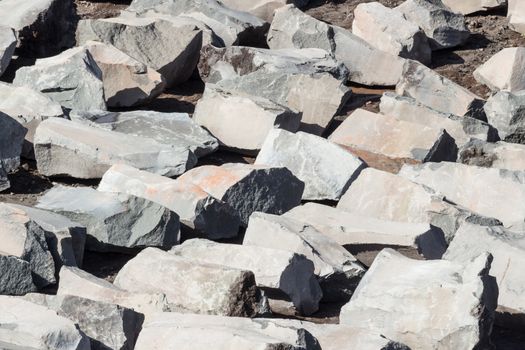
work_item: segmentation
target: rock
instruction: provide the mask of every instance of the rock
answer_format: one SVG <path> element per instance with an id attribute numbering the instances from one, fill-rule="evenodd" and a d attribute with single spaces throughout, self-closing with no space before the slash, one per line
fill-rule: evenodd
<path id="1" fill-rule="evenodd" d="M 520 141 L 525 139 L 524 135 L 525 131 L 523 129 L 525 126 L 525 91 L 513 93 L 503 91 L 499 91 L 490 97 L 485 104 L 484 109 L 489 123 L 497 129 L 500 137 L 509 142 L 523 143 Z"/>
<path id="2" fill-rule="evenodd" d="M 199 239 L 186 240 L 182 245 L 173 248 L 170 252 L 176 255 L 198 263 L 218 265 L 236 269 L 252 271 L 258 287 L 279 289 L 288 295 L 299 312 L 308 315 L 318 309 L 322 293 L 318 282 L 314 274 L 314 264 L 304 256 L 284 250 L 242 245 L 216 243 L 211 241 Z"/>
<path id="3" fill-rule="evenodd" d="M 246 350 L 267 349 L 314 350 L 321 350 L 317 340 L 307 331 L 300 327 L 278 325 L 272 320 L 249 319 L 245 318 L 175 313 L 159 313 L 147 319 L 137 341 L 136 350 L 159 350 L 164 349 L 201 350 L 210 349 L 210 344 L 214 344 L 212 349 L 219 350 L 242 349 Z"/>
<path id="4" fill-rule="evenodd" d="M 525 34 L 525 11 L 524 2 L 517 0 L 508 0 L 508 13 L 507 17 L 509 18 L 509 24 L 510 28 L 519 33 Z"/>
<path id="5" fill-rule="evenodd" d="M 0 6 L 0 18 L 2 18 L 2 25 L 13 28 L 17 34 L 19 51 L 22 56 L 29 57 L 46 57 L 58 54 L 65 49 L 74 46 L 74 33 L 76 22 L 76 8 L 74 3 L 69 0 L 36 0 L 26 3 L 22 7 L 19 1 L 15 0 L 2 0 Z"/>
<path id="6" fill-rule="evenodd" d="M 361 160 L 337 145 L 317 136 L 301 132 L 293 134 L 283 130 L 272 130 L 268 135 L 255 162 L 256 165 L 265 165 L 275 167 L 286 167 L 298 178 L 305 183 L 305 189 L 303 195 L 303 200 L 321 200 L 325 199 L 338 200 L 358 174 L 366 165 Z"/>
<path id="7" fill-rule="evenodd" d="M 185 183 L 165 177 L 143 171 L 124 165 L 115 165 L 106 172 L 99 185 L 98 190 L 102 191 L 126 193 L 147 199 L 165 206 L 179 215 L 181 223 L 205 237 L 211 239 L 231 238 L 237 236 L 239 229 L 240 219 L 237 213 L 227 204 L 214 197 L 198 186 L 189 183 Z"/>
<path id="8" fill-rule="evenodd" d="M 465 19 L 462 15 L 453 12 L 442 3 L 441 0 L 407 0 L 395 8 L 395 10 L 401 12 L 407 20 L 417 25 L 424 31 L 433 50 L 445 49 L 463 45 L 468 40 L 470 33 L 465 23 Z"/>
<path id="9" fill-rule="evenodd" d="M 80 123 L 58 118 L 53 118 L 44 121 L 38 127 L 35 134 L 34 143 L 37 166 L 40 173 L 47 176 L 65 175 L 77 178 L 101 178 L 105 171 L 115 164 L 127 164 L 145 170 L 168 176 L 180 175 L 196 164 L 197 160 L 194 154 L 184 145 L 178 146 L 161 144 L 149 138 L 131 135 L 105 130 Z"/>
<path id="10" fill-rule="evenodd" d="M 520 171 L 513 171 L 472 166 L 456 163 L 443 162 L 438 164 L 432 163 L 415 166 L 404 166 L 399 175 L 436 190 L 443 194 L 450 201 L 467 208 L 482 215 L 493 217 L 499 220 L 507 227 L 511 229 L 522 230 L 525 226 L 525 173 Z"/>
<path id="11" fill-rule="evenodd" d="M 92 111 L 90 112 L 74 112 L 70 114 L 71 119 L 75 121 L 87 122 L 91 126 L 99 127 L 103 129 L 152 139 L 161 144 L 170 145 L 174 147 L 187 147 L 199 158 L 214 152 L 218 149 L 218 141 L 196 123 L 189 116 L 187 113 L 164 113 L 153 111 L 105 112 L 107 111 Z"/>
<path id="12" fill-rule="evenodd" d="M 0 25 L 0 77 L 4 73 L 8 66 L 14 53 L 16 46 L 17 41 L 15 33 L 12 28 Z"/>
<path id="13" fill-rule="evenodd" d="M 368 152 L 393 161 L 400 161 L 404 163 L 415 163 L 433 161 L 455 161 L 457 157 L 457 147 L 455 141 L 445 130 L 434 127 L 403 121 L 390 116 L 377 114 L 361 109 L 357 109 L 343 121 L 343 122 L 329 137 L 330 141 L 355 151 L 367 161 L 367 159 L 360 151 Z"/>
<path id="14" fill-rule="evenodd" d="M 364 268 L 357 262 L 356 258 L 336 242 L 318 231 L 313 227 L 287 217 L 261 213 L 254 213 L 251 217 L 243 241 L 243 245 L 255 246 L 285 250 L 304 255 L 314 263 L 315 273 L 319 278 L 325 301 L 336 301 L 347 300 L 352 294 L 364 272 Z M 310 313 L 317 310 L 313 309 Z"/>
<path id="15" fill-rule="evenodd" d="M 114 284 L 119 287 L 131 292 L 148 293 L 164 293 L 171 308 L 196 313 L 251 317 L 257 313 L 257 290 L 253 273 L 249 271 L 227 268 L 222 266 L 203 264 L 171 254 L 155 248 L 147 248 L 141 252 L 121 269 L 117 275 Z"/>
<path id="16" fill-rule="evenodd" d="M 6 173 L 14 171 L 20 166 L 20 156 L 21 154 L 25 136 L 27 131 L 22 125 L 8 115 L 0 112 L 0 164 Z"/>
<path id="17" fill-rule="evenodd" d="M 147 103 L 161 94 L 165 87 L 165 83 L 162 75 L 151 68 L 129 56 L 116 48 L 114 46 L 94 41 L 88 41 L 84 46 L 90 53 L 102 72 L 102 78 L 104 86 L 104 95 L 107 106 L 115 108 L 130 107 L 138 106 Z"/>
<path id="18" fill-rule="evenodd" d="M 24 299 L 36 304 L 44 306 L 54 311 L 60 316 L 68 319 L 75 323 L 79 328 L 89 338 L 93 348 L 114 349 L 133 349 L 144 319 L 144 315 L 127 308 L 114 304 L 110 304 L 79 297 L 66 295 L 59 296 L 39 294 L 28 294 Z"/>
<path id="19" fill-rule="evenodd" d="M 186 81 L 191 75 L 198 62 L 200 49 L 202 44 L 202 31 L 195 26 L 173 20 L 169 21 L 155 18 L 118 17 L 117 18 L 80 20 L 77 30 L 77 44 L 84 44 L 90 40 L 100 41 L 112 45 L 138 61 L 158 71 L 165 78 L 167 86 L 172 86 Z"/>
<path id="20" fill-rule="evenodd" d="M 442 260 L 420 261 L 407 258 L 391 249 L 385 249 L 378 255 L 362 280 L 351 301 L 342 308 L 340 316 L 341 323 L 380 333 L 391 339 L 401 342 L 414 349 L 428 349 L 447 348 L 468 349 L 489 347 L 490 343 L 490 334 L 494 317 L 494 311 L 497 301 L 497 288 L 494 279 L 489 275 L 492 259 L 490 254 L 485 253 L 463 264 Z M 401 270 L 404 277 L 398 278 Z"/>
<path id="21" fill-rule="evenodd" d="M 4 296 L 0 296 L 0 307 L 3 311 L 0 314 L 0 324 L 2 324 L 2 332 L 0 332 L 0 343 L 4 349 L 45 349 L 68 350 L 87 350 L 91 349 L 90 342 L 88 338 L 81 332 L 73 322 L 59 315 L 55 312 L 43 306 L 18 298 Z"/>
<path id="22" fill-rule="evenodd" d="M 445 251 L 447 245 L 442 231 L 427 223 L 413 223 L 384 220 L 345 211 L 341 209 L 315 203 L 306 203 L 287 212 L 283 216 L 301 222 L 314 228 L 326 236 L 343 246 L 372 245 L 407 247 L 414 248 L 427 259 L 439 259 Z"/>
<path id="23" fill-rule="evenodd" d="M 515 47 L 513 48 L 506 48 L 500 51 L 493 56 L 486 62 L 475 70 L 473 74 L 475 78 L 479 83 L 487 85 L 491 90 L 496 91 L 502 90 L 511 92 L 515 92 L 525 90 L 525 47 Z"/>
<path id="24" fill-rule="evenodd" d="M 402 77 L 396 87 L 396 93 L 400 95 L 414 98 L 419 102 L 441 112 L 463 116 L 468 116 L 485 121 L 485 116 L 482 109 L 484 102 L 482 99 L 463 87 L 440 75 L 434 71 L 415 61 L 407 60 L 404 66 Z"/>
<path id="25" fill-rule="evenodd" d="M 460 1 L 452 0 L 442 0 L 443 4 L 450 8 L 453 12 L 460 13 L 466 15 L 482 11 L 486 11 L 498 8 L 507 4 L 507 0 L 464 0 Z"/>
<path id="26" fill-rule="evenodd" d="M 387 52 L 393 55 L 416 60 L 426 64 L 430 64 L 431 58 L 431 49 L 427 38 L 424 32 L 420 29 L 418 25 L 408 21 L 403 14 L 393 9 L 383 6 L 380 2 L 361 3 L 354 9 L 354 17 L 352 25 L 352 33 L 361 38 L 380 50 Z"/>
<path id="27" fill-rule="evenodd" d="M 380 106 L 379 107 L 382 114 L 394 117 L 399 120 L 444 129 L 455 141 L 459 148 L 466 143 L 472 138 L 476 138 L 485 141 L 493 142 L 499 139 L 497 130 L 490 125 L 477 119 L 469 117 L 460 117 L 456 115 L 440 112 L 433 109 L 421 103 L 410 97 L 400 96 L 390 92 L 385 92 L 381 98 Z"/>
<path id="28" fill-rule="evenodd" d="M 258 152 L 270 130 L 277 128 L 293 132 L 297 131 L 301 122 L 301 114 L 267 99 L 252 95 L 239 94 L 225 91 L 212 84 L 207 84 L 203 95 L 195 107 L 194 118 L 195 122 L 203 127 L 219 140 L 220 144 L 237 152 L 251 154 Z"/>
<path id="29" fill-rule="evenodd" d="M 0 275 L 0 295 L 23 295 L 30 292 L 36 291 L 37 288 L 33 281 L 31 267 L 30 263 L 14 256 L 4 255 L 4 253 L 0 251 L 0 271 L 3 271 Z"/>
<path id="30" fill-rule="evenodd" d="M 504 169 L 515 171 L 525 171 L 525 145 L 504 142 L 488 143 L 478 140 L 473 140 L 466 144 L 460 151 L 458 161 L 464 164 L 493 168 Z"/>
<path id="31" fill-rule="evenodd" d="M 231 8 L 236 10 L 250 13 L 268 22 L 272 22 L 274 11 L 279 8 L 286 5 L 288 3 L 292 3 L 299 7 L 306 6 L 309 2 L 309 0 L 257 0 L 248 2 L 243 0 L 223 0 L 222 2 L 227 6 Z"/>

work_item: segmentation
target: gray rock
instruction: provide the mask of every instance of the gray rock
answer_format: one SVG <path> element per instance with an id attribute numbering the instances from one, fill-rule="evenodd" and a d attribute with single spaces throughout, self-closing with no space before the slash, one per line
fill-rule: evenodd
<path id="1" fill-rule="evenodd" d="M 515 171 L 525 171 L 525 145 L 509 143 L 505 142 L 489 143 L 478 140 L 473 140 L 461 148 L 459 153 L 458 162 L 465 164 L 492 168 L 505 169 Z"/>
<path id="2" fill-rule="evenodd" d="M 2 252 L 0 252 L 0 271 L 3 271 L 0 275 L 0 295 L 23 295 L 27 293 L 34 292 L 37 288 L 33 281 L 30 263 L 14 256 L 6 255 Z"/>
<path id="3" fill-rule="evenodd" d="M 23 67 L 17 70 L 13 84 L 17 86 L 26 86 L 41 92 L 64 107 L 70 109 L 106 109 L 104 94 L 104 89 L 102 79 L 102 72 L 87 49 L 81 47 L 77 47 L 66 51 L 56 56 L 50 57 L 43 59 L 38 59 L 33 66 Z"/>
<path id="4" fill-rule="evenodd" d="M 56 186 L 40 198 L 36 208 L 54 211 L 86 226 L 87 231 L 86 248 L 93 250 L 108 251 L 118 251 L 127 248 L 138 248 L 151 246 L 169 248 L 178 243 L 180 238 L 179 220 L 178 216 L 167 208 L 143 198 L 136 197 L 131 195 L 102 192 L 86 187 L 70 188 L 63 186 Z"/>
<path id="5" fill-rule="evenodd" d="M 505 48 L 494 55 L 486 62 L 475 70 L 473 74 L 475 79 L 480 83 L 484 84 L 494 91 L 505 90 L 503 91 L 515 92 L 525 90 L 525 47 L 514 47 L 512 48 Z"/>
<path id="6" fill-rule="evenodd" d="M 509 19 L 509 24 L 510 28 L 519 33 L 525 34 L 525 10 L 524 3 L 519 0 L 508 0 L 508 12 L 507 16 Z"/>
<path id="7" fill-rule="evenodd" d="M 20 156 L 21 154 L 25 136 L 27 131 L 21 124 L 6 114 L 0 112 L 0 164 L 6 173 L 14 171 L 20 166 Z"/>
<path id="8" fill-rule="evenodd" d="M 293 134 L 283 130 L 274 129 L 269 133 L 255 162 L 256 165 L 265 165 L 275 167 L 286 167 L 298 178 L 305 183 L 305 189 L 303 195 L 303 200 L 318 200 L 327 199 L 338 200 L 359 173 L 366 165 L 361 160 L 334 143 L 320 137 L 301 132 Z"/>
<path id="9" fill-rule="evenodd" d="M 10 188 L 10 183 L 8 177 L 8 175 L 3 164 L 0 164 L 0 191 L 3 191 Z"/>
<path id="10" fill-rule="evenodd" d="M 478 12 L 490 10 L 505 6 L 507 4 L 507 0 L 464 0 L 460 1 L 454 0 L 442 0 L 442 2 L 454 12 L 459 13 L 466 15 Z"/>
<path id="11" fill-rule="evenodd" d="M 0 25 L 0 77 L 4 73 L 8 66 L 14 53 L 16 46 L 17 41 L 15 33 L 12 28 Z"/>
<path id="12" fill-rule="evenodd" d="M 523 127 L 525 127 L 525 91 L 514 93 L 499 91 L 490 97 L 487 101 L 484 107 L 488 122 L 496 128 L 497 128 L 500 138 L 508 142 L 523 143 L 519 140 L 525 140 Z"/>
<path id="13" fill-rule="evenodd" d="M 248 12 L 268 22 L 272 22 L 274 11 L 278 8 L 284 6 L 289 3 L 293 3 L 298 7 L 303 7 L 307 5 L 311 1 L 307 0 L 256 0 L 252 1 L 236 0 L 222 0 L 222 3 L 231 8 L 240 11 Z"/>

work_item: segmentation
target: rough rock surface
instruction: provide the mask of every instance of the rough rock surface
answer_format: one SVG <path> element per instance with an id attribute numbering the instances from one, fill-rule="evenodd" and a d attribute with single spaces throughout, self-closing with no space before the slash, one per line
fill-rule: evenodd
<path id="1" fill-rule="evenodd" d="M 36 291 L 36 287 L 33 281 L 30 263 L 14 256 L 7 255 L 2 251 L 0 251 L 0 270 L 4 272 L 0 276 L 0 295 L 23 295 L 30 292 Z"/>
<path id="2" fill-rule="evenodd" d="M 487 117 L 488 122 L 496 128 L 501 139 L 503 139 L 509 142 L 522 143 L 522 140 L 525 140 L 525 91 L 513 93 L 503 91 L 499 91 L 490 97 L 484 106 L 484 110 Z"/>
<path id="3" fill-rule="evenodd" d="M 511 92 L 515 92 L 525 90 L 525 47 L 516 47 L 514 48 L 506 48 L 497 53 L 486 62 L 475 70 L 473 74 L 477 81 L 488 86 L 491 90 L 496 91 L 502 90 Z"/>
<path id="4" fill-rule="evenodd" d="M 525 5 L 522 1 L 518 0 L 508 0 L 508 9 L 509 27 L 521 34 L 525 34 Z"/>
<path id="5" fill-rule="evenodd" d="M 525 145 L 504 142 L 490 143 L 483 142 L 479 140 L 472 140 L 472 141 L 463 146 L 460 151 L 458 161 L 464 164 L 473 165 L 484 167 L 521 171 L 525 171 Z"/>
<path id="6" fill-rule="evenodd" d="M 498 8 L 504 6 L 507 2 L 507 0 L 463 0 L 459 1 L 453 0 L 442 0 L 443 3 L 453 11 L 459 13 L 466 15 L 471 14 L 482 11 L 485 11 Z"/>
<path id="7" fill-rule="evenodd" d="M 268 22 L 272 22 L 274 11 L 279 8 L 289 3 L 292 3 L 299 7 L 305 6 L 311 1 L 307 0 L 257 0 L 253 1 L 235 0 L 223 0 L 222 3 L 231 8 L 237 10 L 250 13 Z"/>
<path id="8" fill-rule="evenodd" d="M 0 77 L 4 73 L 6 69 L 10 62 L 15 50 L 17 41 L 15 33 L 12 28 L 0 25 Z"/>
<path id="9" fill-rule="evenodd" d="M 16 170 L 20 163 L 20 158 L 25 137 L 27 130 L 18 122 L 5 113 L 0 112 L 0 166 L 7 172 L 11 172 Z M 6 189 L 5 188 L 1 188 L 0 190 Z"/>

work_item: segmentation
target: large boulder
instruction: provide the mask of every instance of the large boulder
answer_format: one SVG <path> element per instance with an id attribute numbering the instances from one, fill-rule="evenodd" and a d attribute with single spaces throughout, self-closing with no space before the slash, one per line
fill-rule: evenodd
<path id="1" fill-rule="evenodd" d="M 503 91 L 499 91 L 490 97 L 484 106 L 484 110 L 487 117 L 488 122 L 496 128 L 501 139 L 509 142 L 524 143 L 525 139 L 525 91 L 513 93 Z"/>
<path id="2" fill-rule="evenodd" d="M 268 22 L 272 21 L 275 10 L 289 3 L 292 3 L 299 7 L 306 6 L 309 2 L 309 0 L 257 0 L 253 1 L 237 0 L 221 0 L 225 5 L 233 9 L 250 13 Z"/>
<path id="3" fill-rule="evenodd" d="M 214 197 L 198 186 L 187 182 L 182 182 L 124 165 L 115 165 L 105 173 L 98 187 L 98 191 L 119 192 L 142 197 L 165 206 L 179 215 L 181 223 L 201 236 L 211 239 L 231 238 L 237 236 L 239 230 L 240 218 L 233 208 L 229 205 Z"/>
<path id="4" fill-rule="evenodd" d="M 5 172 L 11 172 L 16 170 L 20 164 L 20 158 L 22 151 L 25 136 L 27 131 L 19 122 L 2 112 L 0 112 L 0 167 L 4 169 Z M 6 189 L 5 188 L 1 188 L 0 190 Z"/>
<path id="5" fill-rule="evenodd" d="M 138 248 L 151 246 L 169 248 L 178 243 L 180 238 L 179 217 L 173 212 L 161 205 L 142 198 L 136 197 L 131 195 L 103 192 L 87 187 L 72 187 L 56 186 L 40 198 L 36 208 L 54 211 L 84 225 L 87 231 L 86 246 L 89 250 L 112 251 L 119 251 L 128 248 Z"/>
<path id="6" fill-rule="evenodd" d="M 387 52 L 393 55 L 416 60 L 425 64 L 429 64 L 431 60 L 431 49 L 427 37 L 417 24 L 412 23 L 405 18 L 403 14 L 395 10 L 384 6 L 378 2 L 372 2 L 368 3 L 362 3 L 357 6 L 354 11 L 354 19 L 352 25 L 352 33 L 361 38 L 380 50 Z"/>
<path id="7" fill-rule="evenodd" d="M 320 200 L 325 199 L 338 200 L 358 174 L 366 165 L 361 160 L 334 143 L 320 137 L 301 132 L 295 134 L 282 130 L 275 129 L 269 133 L 255 162 L 256 165 L 265 165 L 275 167 L 286 167 L 298 178 L 306 184 L 302 198 L 306 200 Z"/>
<path id="8" fill-rule="evenodd" d="M 501 141 L 496 143 L 489 143 L 478 140 L 473 140 L 466 144 L 460 149 L 458 161 L 464 164 L 486 167 L 502 169 L 525 171 L 525 145 L 519 144 L 509 143 Z"/>
<path id="9" fill-rule="evenodd" d="M 525 3 L 519 0 L 508 0 L 508 10 L 509 26 L 515 31 L 522 34 L 525 34 Z"/>
<path id="10" fill-rule="evenodd" d="M 195 313 L 250 317 L 255 315 L 258 311 L 257 289 L 253 272 L 215 265 L 198 263 L 190 259 L 183 258 L 155 248 L 147 248 L 130 261 L 120 270 L 115 279 L 115 285 L 131 292 L 146 293 L 164 293 L 172 310 L 182 310 Z"/>
<path id="11" fill-rule="evenodd" d="M 39 172 L 47 176 L 65 175 L 77 178 L 101 178 L 106 170 L 114 164 L 127 164 L 145 170 L 168 176 L 180 175 L 196 164 L 197 160 L 195 156 L 184 143 L 178 146 L 162 144 L 150 138 L 125 134 L 107 130 L 60 118 L 52 118 L 44 121 L 37 128 L 34 139 L 35 155 Z"/>
<path id="12" fill-rule="evenodd" d="M 493 56 L 486 62 L 475 70 L 473 74 L 477 81 L 488 86 L 492 90 L 498 91 L 502 90 L 511 92 L 515 92 L 525 90 L 525 47 L 515 47 L 511 48 L 506 48 L 500 51 Z"/>
<path id="13" fill-rule="evenodd" d="M 322 296 L 321 288 L 314 274 L 314 264 L 304 256 L 284 250 L 245 245 L 223 244 L 201 239 L 193 239 L 185 242 L 181 245 L 173 248 L 170 252 L 174 254 L 199 263 L 212 264 L 243 270 L 253 271 L 257 286 L 265 288 L 278 289 L 285 293 L 291 300 L 298 311 L 302 314 L 310 314 L 318 310 L 318 304 Z"/>
<path id="14" fill-rule="evenodd" d="M 506 5 L 508 0 L 464 0 L 460 1 L 454 0 L 442 0 L 443 4 L 450 8 L 453 12 L 460 13 L 466 15 L 478 12 L 492 10 Z"/>
<path id="15" fill-rule="evenodd" d="M 12 28 L 0 25 L 0 77 L 4 73 L 8 66 L 14 53 L 16 46 L 17 41 L 15 33 Z"/>

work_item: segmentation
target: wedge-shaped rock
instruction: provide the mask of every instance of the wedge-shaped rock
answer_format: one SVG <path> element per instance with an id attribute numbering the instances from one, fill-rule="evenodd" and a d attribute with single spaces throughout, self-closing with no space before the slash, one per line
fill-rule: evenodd
<path id="1" fill-rule="evenodd" d="M 318 231 L 343 246 L 364 245 L 375 245 L 409 247 L 414 248 L 427 259 L 440 259 L 446 249 L 446 243 L 445 238 L 441 230 L 426 223 L 415 223 L 388 221 L 345 211 L 325 205 L 314 203 L 308 203 L 297 207 L 284 214 L 284 216 L 314 227 Z"/>
<path id="2" fill-rule="evenodd" d="M 43 306 L 18 298 L 4 296 L 0 296 L 0 324 L 2 324 L 2 330 L 0 333 L 0 343 L 3 349 L 45 349 L 68 350 L 87 350 L 91 349 L 90 342 L 88 338 L 78 329 L 74 322 Z"/>
<path id="3" fill-rule="evenodd" d="M 476 12 L 485 11 L 498 8 L 504 6 L 507 2 L 507 0 L 464 0 L 460 1 L 452 0 L 442 0 L 442 2 L 454 12 L 459 13 L 466 15 L 471 14 Z"/>
<path id="4" fill-rule="evenodd" d="M 12 28 L 0 25 L 0 76 L 3 74 L 9 64 L 14 53 L 16 47 L 17 41 L 15 33 Z"/>
<path id="5" fill-rule="evenodd" d="M 0 275 L 0 295 L 23 295 L 27 293 L 36 291 L 37 287 L 34 285 L 30 263 L 14 256 L 7 255 L 2 251 L 0 251 L 0 271 L 3 271 Z"/>
<path id="6" fill-rule="evenodd" d="M 525 3 L 519 0 L 508 0 L 508 13 L 507 17 L 509 18 L 509 24 L 510 28 L 519 33 L 525 34 Z"/>
<path id="7" fill-rule="evenodd" d="M 108 107 L 118 108 L 119 107 L 131 107 L 145 104 L 161 94 L 165 87 L 165 83 L 160 73 L 133 58 L 111 45 L 89 40 L 84 46 L 90 53 L 102 72 L 105 100 Z"/>
<path id="8" fill-rule="evenodd" d="M 509 142 L 522 143 L 525 138 L 525 91 L 513 93 L 503 91 L 499 91 L 490 97 L 484 106 L 484 110 L 486 114 L 488 122 L 496 128 L 501 139 Z"/>
<path id="9" fill-rule="evenodd" d="M 247 245 L 287 250 L 299 254 L 303 254 L 314 263 L 315 273 L 319 278 L 325 300 L 334 301 L 347 300 L 352 294 L 364 272 L 364 268 L 357 262 L 356 258 L 335 241 L 319 232 L 315 228 L 304 223 L 287 217 L 261 213 L 254 213 L 251 217 L 242 245 Z"/>
<path id="10" fill-rule="evenodd" d="M 276 167 L 286 167 L 298 178 L 306 184 L 302 199 L 309 200 L 318 200 L 327 199 L 338 200 L 359 173 L 366 165 L 361 160 L 337 145 L 320 137 L 301 132 L 293 134 L 283 130 L 272 130 L 268 135 L 256 160 L 255 164 Z"/>
<path id="11" fill-rule="evenodd" d="M 385 92 L 381 98 L 380 106 L 380 110 L 382 114 L 394 117 L 399 120 L 405 121 L 422 125 L 445 129 L 448 134 L 454 139 L 459 148 L 473 138 L 492 142 L 498 140 L 498 135 L 497 130 L 490 125 L 477 119 L 469 117 L 460 117 L 456 115 L 440 112 L 433 109 L 421 103 L 410 97 L 399 96 L 391 92 Z"/>
<path id="12" fill-rule="evenodd" d="M 241 224 L 246 227 L 250 215 L 255 211 L 273 214 L 281 214 L 300 204 L 305 185 L 286 168 L 277 168 L 261 165 L 255 165 L 230 163 L 219 166 L 210 165 L 198 167 L 188 172 L 175 181 L 185 184 L 189 187 L 193 184 L 201 188 L 208 193 L 232 207 L 241 219 Z"/>
<path id="13" fill-rule="evenodd" d="M 373 113 L 362 109 L 358 109 L 345 119 L 343 123 L 335 130 L 329 138 L 330 141 L 355 151 L 367 161 L 366 157 L 359 151 L 364 151 L 387 158 L 393 161 L 400 160 L 404 162 L 455 161 L 457 157 L 457 147 L 455 141 L 444 129 L 403 121 L 390 116 Z"/>
<path id="14" fill-rule="evenodd" d="M 105 192 L 101 192 L 88 187 L 74 187 L 56 186 L 39 199 L 37 207 L 42 209 L 54 211 L 86 226 L 87 234 L 86 245 L 88 249 L 106 251 L 153 246 L 165 248 L 169 248 L 178 243 L 180 238 L 179 218 L 175 213 L 161 205 L 142 198 L 131 195 Z"/>
<path id="15" fill-rule="evenodd" d="M 169 252 L 174 254 L 199 263 L 219 265 L 237 269 L 252 271 L 254 273 L 257 286 L 266 288 L 279 289 L 289 296 L 297 310 L 303 314 L 309 314 L 318 309 L 318 304 L 322 295 L 321 289 L 315 276 L 313 263 L 305 257 L 290 251 L 244 245 L 223 244 L 201 239 L 191 239 L 174 248 Z"/>
<path id="16" fill-rule="evenodd" d="M 306 6 L 309 2 L 309 0 L 257 0 L 248 2 L 243 0 L 223 0 L 222 2 L 227 6 L 233 9 L 250 13 L 268 22 L 272 21 L 275 10 L 289 3 L 294 3 L 296 6 L 301 7 Z"/>
<path id="17" fill-rule="evenodd" d="M 463 208 L 456 206 L 445 200 L 444 196 L 423 185 L 418 184 L 400 176 L 370 168 L 364 170 L 338 203 L 337 208 L 361 215 L 375 217 L 382 220 L 415 223 L 426 223 L 441 229 L 447 241 L 451 241 L 458 227 L 464 222 L 470 222 L 485 225 L 500 225 L 500 221 L 475 214 Z"/>
<path id="18" fill-rule="evenodd" d="M 78 25 L 77 32 L 77 44 L 85 44 L 88 40 L 100 41 L 114 46 L 145 65 L 158 71 L 166 80 L 168 86 L 186 81 L 191 75 L 198 62 L 200 49 L 202 44 L 202 31 L 196 27 L 183 22 L 169 21 L 153 18 L 137 18 L 127 17 L 81 20 Z"/>
<path id="19" fill-rule="evenodd" d="M 99 191 L 118 192 L 142 197 L 165 206 L 179 215 L 181 223 L 207 238 L 212 239 L 230 238 L 237 236 L 239 230 L 240 218 L 233 208 L 205 191 L 200 187 L 191 183 L 180 182 L 169 178 L 139 170 L 125 165 L 115 165 L 106 172 L 99 185 Z"/>
<path id="20" fill-rule="evenodd" d="M 458 161 L 464 164 L 493 168 L 521 171 L 525 171 L 525 145 L 503 142 L 489 143 L 478 140 L 474 140 L 461 147 Z"/>
<path id="21" fill-rule="evenodd" d="M 389 53 L 393 55 L 416 60 L 428 65 L 431 60 L 431 49 L 427 37 L 417 24 L 408 21 L 403 14 L 390 8 L 383 6 L 380 2 L 361 3 L 354 9 L 354 19 L 352 25 L 352 33 L 366 41 L 376 48 Z"/>
<path id="22" fill-rule="evenodd" d="M 224 146 L 242 153 L 255 153 L 259 151 L 269 131 L 276 128 L 283 129 L 293 132 L 297 131 L 301 122 L 301 114 L 267 99 L 252 95 L 237 94 L 222 90 L 215 85 L 207 84 L 203 96 L 197 103 L 194 114 L 194 121 L 209 131 Z"/>
<path id="23" fill-rule="evenodd" d="M 337 60 L 345 64 L 350 71 L 349 78 L 352 82 L 368 85 L 375 85 L 392 86 L 398 82 L 402 72 L 404 59 L 380 50 L 372 46 L 349 31 L 339 27 L 332 26 L 307 15 L 291 4 L 277 9 L 268 34 L 268 44 L 271 49 L 300 48 L 318 48 L 323 49 L 333 54 Z"/>
<path id="24" fill-rule="evenodd" d="M 271 320 L 265 320 L 209 315 L 181 314 L 182 313 L 160 313 L 153 315 L 147 319 L 137 341 L 136 350 L 159 350 L 164 349 L 201 350 L 210 349 L 210 344 L 214 344 L 212 349 L 219 350 L 242 349 L 247 350 L 271 349 L 310 350 L 321 350 L 318 341 L 307 331 L 301 327 L 279 325 Z"/>
<path id="25" fill-rule="evenodd" d="M 93 112 L 75 112 L 70 114 L 71 120 L 86 122 L 93 126 L 108 130 L 152 139 L 161 144 L 171 145 L 174 147 L 188 147 L 198 158 L 214 152 L 218 147 L 218 141 L 191 119 L 187 113 L 164 113 L 152 111 L 141 111 L 119 112 L 91 111 Z"/>
<path id="26" fill-rule="evenodd" d="M 525 227 L 525 173 L 521 171 L 514 171 L 465 165 L 457 163 L 442 162 L 444 163 L 432 163 L 415 166 L 405 166 L 399 174 L 408 179 L 436 190 L 443 194 L 450 201 L 467 208 L 482 215 L 493 217 L 499 220 L 507 227 L 512 229 L 521 230 Z"/>
<path id="27" fill-rule="evenodd" d="M 127 164 L 141 169 L 168 176 L 174 176 L 179 175 L 195 165 L 197 160 L 194 154 L 184 144 L 180 146 L 161 144 L 153 139 L 106 130 L 59 118 L 52 118 L 41 123 L 37 129 L 34 140 L 35 153 L 38 169 L 40 173 L 47 176 L 66 175 L 78 178 L 101 178 L 105 171 L 115 164 Z"/>
<path id="28" fill-rule="evenodd" d="M 486 62 L 475 70 L 473 74 L 477 81 L 488 86 L 491 90 L 496 91 L 502 90 L 511 92 L 515 92 L 525 90 L 525 47 L 514 47 L 512 48 L 506 48 L 497 53 Z"/>
<path id="29" fill-rule="evenodd" d="M 70 109 L 79 109 L 83 110 L 96 109 L 106 109 L 106 105 L 104 95 L 104 88 L 102 80 L 102 72 L 88 50 L 82 47 L 77 47 L 63 52 L 59 55 L 42 59 L 38 59 L 33 66 L 23 67 L 17 70 L 13 84 L 17 86 L 27 86 L 41 92 L 64 107 Z"/>
<path id="30" fill-rule="evenodd" d="M 434 50 L 445 49 L 463 45 L 468 40 L 470 33 L 465 23 L 465 18 L 460 14 L 453 12 L 442 3 L 441 0 L 407 0 L 394 9 L 402 13 L 407 20 L 419 26 L 425 33 L 429 40 L 430 47 Z"/>
<path id="31" fill-rule="evenodd" d="M 54 311 L 60 316 L 68 319 L 75 323 L 78 327 L 90 340 L 92 347 L 122 350 L 133 349 L 144 319 L 144 315 L 127 308 L 118 305 L 101 302 L 75 296 L 65 295 L 60 296 L 39 294 L 28 294 L 24 299 L 33 303 L 44 306 Z"/>
<path id="32" fill-rule="evenodd" d="M 160 294 L 166 294 L 167 301 L 172 309 L 177 309 L 196 313 L 251 317 L 257 313 L 257 290 L 253 273 L 249 271 L 229 268 L 222 266 L 197 263 L 190 259 L 182 258 L 156 248 L 147 248 L 141 252 L 121 269 L 115 280 L 115 285 L 131 292 Z"/>
<path id="33" fill-rule="evenodd" d="M 453 114 L 460 116 L 468 116 L 483 120 L 484 119 L 483 106 L 484 102 L 482 99 L 463 87 L 440 75 L 434 71 L 415 61 L 407 60 L 404 66 L 402 77 L 396 87 L 397 94 L 414 98 L 418 101 L 432 108 L 441 112 Z"/>
<path id="34" fill-rule="evenodd" d="M 26 134 L 27 130 L 18 122 L 5 113 L 0 112 L 0 163 L 5 172 L 15 171 L 18 167 L 20 163 L 20 156 L 22 152 L 22 148 L 24 143 L 24 138 Z M 5 188 L 1 188 L 0 190 L 6 189 Z"/>

